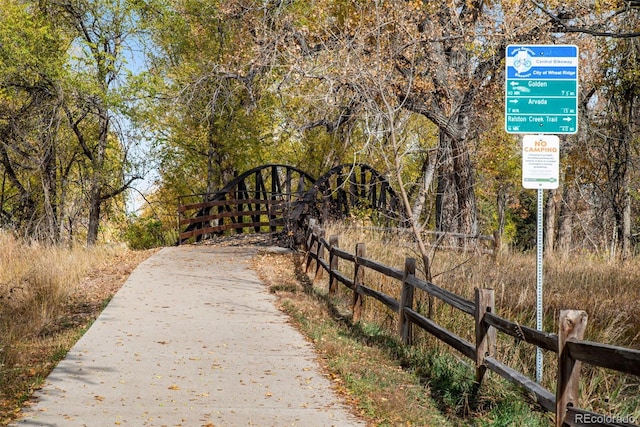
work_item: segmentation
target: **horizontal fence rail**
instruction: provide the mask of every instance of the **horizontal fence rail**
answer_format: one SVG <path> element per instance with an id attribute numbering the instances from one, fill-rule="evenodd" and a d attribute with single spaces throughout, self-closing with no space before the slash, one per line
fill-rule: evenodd
<path id="1" fill-rule="evenodd" d="M 182 201 L 178 208 L 178 224 L 180 229 L 185 229 L 179 235 L 178 243 L 182 244 L 192 238 L 198 238 L 209 235 L 222 234 L 229 231 L 233 231 L 237 233 L 243 233 L 245 229 L 251 229 L 256 232 L 261 232 L 264 228 L 272 232 L 282 229 L 286 225 L 292 206 L 292 198 L 286 194 L 279 193 L 269 195 L 263 198 L 255 198 L 251 197 L 224 199 L 186 203 Z"/>
<path id="2" fill-rule="evenodd" d="M 411 344 L 411 331 L 414 324 L 476 362 L 476 383 L 481 384 L 485 372 L 489 370 L 527 390 L 545 410 L 555 413 L 556 426 L 634 426 L 635 421 L 597 414 L 578 408 L 580 364 L 584 363 L 640 377 L 640 350 L 619 347 L 582 340 L 587 321 L 587 313 L 580 310 L 561 310 L 558 334 L 543 332 L 503 318 L 495 314 L 495 301 L 493 289 L 475 289 L 475 301 L 468 300 L 429 282 L 418 279 L 415 275 L 415 259 L 407 258 L 404 270 L 387 266 L 366 257 L 366 248 L 364 244 L 357 244 L 355 254 L 340 248 L 338 236 L 331 236 L 327 242 L 324 232 L 315 219 L 310 219 L 306 235 L 305 272 L 313 276 L 314 281 L 322 278 L 325 271 L 329 276 L 329 295 L 335 295 L 339 282 L 353 291 L 352 306 L 353 322 L 360 321 L 364 297 L 372 297 L 399 315 L 398 333 L 404 344 Z M 502 363 L 495 358 L 496 332 L 509 335 L 519 340 L 557 354 L 558 371 L 556 393 L 548 390 L 522 373 Z M 476 338 L 473 344 L 412 309 L 415 289 L 419 289 L 457 309 L 473 317 Z M 390 296 L 366 286 L 365 268 L 402 282 L 402 291 L 400 301 Z M 339 270 L 340 260 L 353 263 L 353 277 L 348 277 Z"/>

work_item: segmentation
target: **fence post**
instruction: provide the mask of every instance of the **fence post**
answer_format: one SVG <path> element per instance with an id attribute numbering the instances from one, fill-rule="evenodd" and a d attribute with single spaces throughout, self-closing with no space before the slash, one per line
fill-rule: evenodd
<path id="1" fill-rule="evenodd" d="M 314 278 L 314 282 L 322 279 L 324 270 L 321 265 L 320 260 L 324 260 L 324 248 L 325 250 L 324 244 L 321 243 L 321 239 L 324 239 L 325 235 L 325 230 L 320 228 L 318 229 L 317 240 L 316 265 L 315 275 Z"/>
<path id="2" fill-rule="evenodd" d="M 570 357 L 566 346 L 567 340 L 572 339 L 582 340 L 585 332 L 588 316 L 586 312 L 581 310 L 560 310 L 558 342 L 559 342 L 558 355 L 557 386 L 556 389 L 556 427 L 562 427 L 563 426 L 568 406 L 578 406 L 579 390 L 579 379 L 581 362 L 575 360 Z"/>
<path id="3" fill-rule="evenodd" d="M 337 235 L 333 235 L 329 237 L 330 250 L 329 257 L 330 261 L 329 263 L 330 267 L 329 278 L 329 287 L 328 292 L 329 296 L 333 296 L 337 294 L 338 286 L 337 280 L 335 276 L 334 271 L 338 271 L 338 265 L 339 257 L 334 254 L 334 248 L 339 248 L 339 239 Z"/>
<path id="4" fill-rule="evenodd" d="M 359 257 L 365 257 L 366 253 L 366 248 L 364 243 L 358 243 L 356 246 L 356 255 L 354 265 L 354 285 L 353 292 L 352 315 L 353 322 L 356 323 L 360 320 L 362 312 L 363 298 L 359 292 L 359 288 L 364 282 L 364 268 L 359 263 Z"/>
<path id="5" fill-rule="evenodd" d="M 482 321 L 485 313 L 495 311 L 495 295 L 493 289 L 481 289 L 475 288 L 475 321 L 476 343 L 476 382 L 479 387 L 487 369 L 485 362 L 485 357 L 494 355 L 496 344 L 496 330 Z"/>
<path id="6" fill-rule="evenodd" d="M 310 267 L 311 257 L 311 253 L 313 245 L 314 235 L 313 231 L 318 221 L 314 218 L 310 218 L 308 226 L 306 232 L 307 235 L 305 241 L 306 256 L 305 263 L 305 273 L 308 273 Z"/>
<path id="7" fill-rule="evenodd" d="M 405 258 L 405 264 L 404 275 L 402 285 L 402 290 L 399 308 L 399 320 L 398 331 L 403 343 L 406 345 L 410 345 L 412 341 L 412 323 L 405 316 L 405 308 L 413 308 L 414 291 L 414 287 L 407 283 L 407 277 L 415 275 L 416 265 L 416 260 L 413 258 Z"/>
<path id="8" fill-rule="evenodd" d="M 306 236 L 305 243 L 305 248 L 307 251 L 311 249 L 311 245 L 312 231 L 314 226 L 317 225 L 317 220 L 314 218 L 309 218 L 309 220 L 306 231 L 305 238 Z"/>
<path id="9" fill-rule="evenodd" d="M 315 251 L 317 257 L 319 231 L 320 229 L 318 225 L 314 225 L 311 229 L 310 242 L 310 247 L 308 253 L 308 261 L 306 267 L 305 272 L 308 272 L 311 267 L 312 260 L 316 259 L 315 260 L 316 266 L 317 269 L 317 258 L 313 258 L 312 255 Z"/>

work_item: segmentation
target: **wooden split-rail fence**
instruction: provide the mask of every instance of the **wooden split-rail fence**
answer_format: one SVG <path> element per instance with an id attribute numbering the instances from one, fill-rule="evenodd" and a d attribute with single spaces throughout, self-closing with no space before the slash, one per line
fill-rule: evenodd
<path id="1" fill-rule="evenodd" d="M 634 426 L 637 420 L 614 417 L 598 414 L 578 408 L 580 367 L 584 363 L 640 377 L 640 350 L 614 346 L 583 340 L 587 319 L 587 312 L 579 310 L 561 310 L 558 334 L 542 332 L 496 315 L 494 289 L 475 289 L 475 301 L 468 300 L 433 284 L 419 279 L 415 276 L 416 260 L 407 257 L 403 271 L 366 258 L 366 246 L 361 243 L 356 245 L 354 254 L 339 248 L 339 236 L 331 236 L 326 241 L 324 230 L 311 218 L 307 231 L 305 267 L 307 274 L 312 273 L 314 280 L 321 279 L 324 271 L 329 274 L 329 295 L 335 295 L 340 282 L 353 291 L 352 306 L 353 322 L 360 321 L 365 296 L 374 298 L 398 314 L 398 334 L 404 344 L 411 345 L 413 325 L 421 328 L 475 362 L 477 384 L 481 383 L 485 373 L 489 370 L 522 387 L 533 395 L 542 408 L 555 414 L 556 426 Z M 496 359 L 496 340 L 498 332 L 509 335 L 517 339 L 557 354 L 557 382 L 555 394 L 521 373 Z M 413 309 L 415 289 L 421 290 L 472 317 L 475 330 L 475 343 L 470 342 L 441 326 Z M 366 286 L 365 269 L 370 269 L 401 282 L 402 288 L 400 300 Z M 348 277 L 339 270 L 339 260 L 353 263 L 353 277 Z M 315 272 L 312 266 L 315 262 Z"/>

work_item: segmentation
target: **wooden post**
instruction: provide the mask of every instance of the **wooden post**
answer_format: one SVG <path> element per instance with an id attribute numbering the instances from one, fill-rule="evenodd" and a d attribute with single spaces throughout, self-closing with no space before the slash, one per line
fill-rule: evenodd
<path id="1" fill-rule="evenodd" d="M 322 279 L 324 270 L 321 265 L 320 260 L 324 260 L 324 252 L 325 246 L 321 243 L 321 239 L 324 239 L 325 235 L 325 230 L 319 228 L 317 236 L 317 248 L 316 267 L 314 279 L 314 282 Z"/>
<path id="2" fill-rule="evenodd" d="M 352 315 L 353 322 L 356 323 L 360 320 L 362 313 L 363 300 L 362 296 L 359 292 L 359 288 L 364 282 L 364 268 L 359 263 L 359 258 L 366 256 L 366 248 L 364 243 L 358 243 L 356 246 L 356 254 L 354 266 L 354 285 L 353 292 Z"/>
<path id="3" fill-rule="evenodd" d="M 317 220 L 314 218 L 310 218 L 308 224 L 306 232 L 305 249 L 307 251 L 311 250 L 311 245 L 312 231 L 314 226 L 317 225 Z"/>
<path id="4" fill-rule="evenodd" d="M 405 316 L 405 308 L 413 308 L 414 291 L 414 287 L 406 282 L 409 276 L 415 276 L 416 264 L 416 260 L 413 258 L 405 258 L 405 264 L 404 275 L 402 285 L 402 290 L 399 308 L 399 320 L 398 331 L 403 343 L 406 345 L 410 345 L 412 341 L 412 323 Z"/>
<path id="5" fill-rule="evenodd" d="M 311 256 L 313 248 L 314 238 L 314 236 L 313 231 L 311 231 L 308 238 L 306 243 L 308 248 L 306 252 L 305 263 L 305 273 L 308 273 L 310 268 L 311 262 Z"/>
<path id="6" fill-rule="evenodd" d="M 310 239 L 310 247 L 308 252 L 307 263 L 305 268 L 305 272 L 308 272 L 310 270 L 313 257 L 311 255 L 315 252 L 317 256 L 317 252 L 319 243 L 318 244 L 319 229 L 320 229 L 318 225 L 314 225 L 311 229 Z M 316 267 L 317 265 L 317 257 L 316 259 Z"/>
<path id="7" fill-rule="evenodd" d="M 496 330 L 482 321 L 485 313 L 495 311 L 495 297 L 493 289 L 481 289 L 475 288 L 475 321 L 476 343 L 476 382 L 479 387 L 486 372 L 487 368 L 484 362 L 486 356 L 494 356 L 496 345 Z"/>
<path id="8" fill-rule="evenodd" d="M 562 427 L 563 426 L 568 406 L 578 407 L 579 394 L 579 379 L 581 362 L 572 359 L 568 352 L 566 344 L 569 339 L 582 340 L 585 332 L 588 316 L 585 311 L 577 310 L 561 310 L 560 315 L 558 340 L 559 344 L 558 353 L 558 365 L 556 395 L 556 427 Z"/>
<path id="9" fill-rule="evenodd" d="M 305 241 L 305 248 L 306 252 L 305 263 L 305 273 L 308 273 L 310 265 L 311 256 L 310 256 L 313 244 L 314 235 L 313 230 L 317 223 L 317 220 L 314 218 L 310 218 L 308 226 L 306 232 L 307 235 Z"/>
<path id="10" fill-rule="evenodd" d="M 329 282 L 329 287 L 328 292 L 329 296 L 336 296 L 338 288 L 338 283 L 336 278 L 334 272 L 338 270 L 338 265 L 339 257 L 334 254 L 334 248 L 339 248 L 339 240 L 337 235 L 332 235 L 329 239 L 330 249 L 330 253 L 329 257 L 330 261 L 329 263 L 330 267 Z"/>
<path id="11" fill-rule="evenodd" d="M 241 225 L 239 228 L 236 228 L 236 234 L 241 234 L 243 233 L 243 229 L 242 224 L 244 223 L 244 217 L 242 214 L 244 210 L 244 204 L 239 202 L 238 200 L 235 201 L 236 206 L 235 208 L 238 215 L 237 218 L 237 224 Z M 238 197 L 242 197 L 241 193 Z"/>

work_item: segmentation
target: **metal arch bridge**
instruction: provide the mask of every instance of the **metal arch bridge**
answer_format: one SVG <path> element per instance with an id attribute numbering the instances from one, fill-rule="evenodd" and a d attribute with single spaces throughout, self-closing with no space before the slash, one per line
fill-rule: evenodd
<path id="1" fill-rule="evenodd" d="M 214 235 L 221 235 L 227 232 L 243 233 L 246 228 L 254 232 L 282 230 L 295 233 L 303 229 L 309 217 L 314 217 L 324 221 L 339 219 L 354 215 L 374 217 L 379 223 L 389 225 L 403 223 L 406 217 L 399 198 L 385 177 L 367 164 L 356 163 L 336 166 L 317 179 L 299 168 L 282 164 L 267 164 L 246 171 L 229 182 L 220 190 L 213 193 L 181 196 L 178 208 L 180 231 L 178 245 L 194 240 L 202 240 Z"/>

